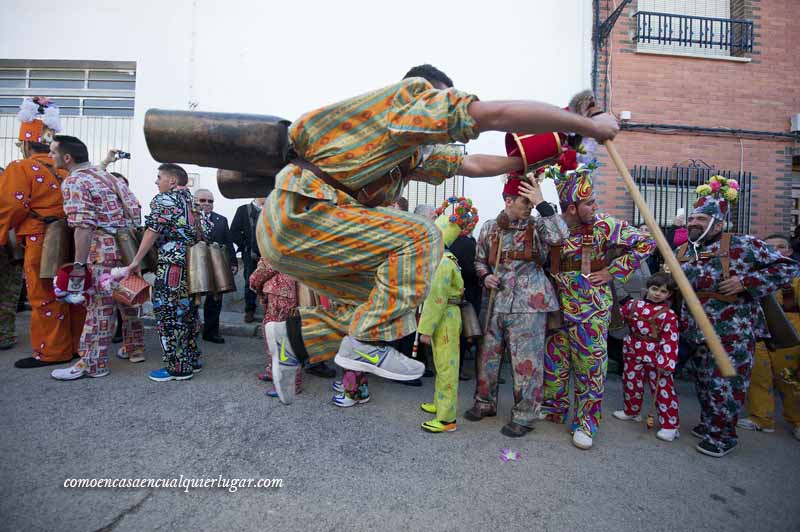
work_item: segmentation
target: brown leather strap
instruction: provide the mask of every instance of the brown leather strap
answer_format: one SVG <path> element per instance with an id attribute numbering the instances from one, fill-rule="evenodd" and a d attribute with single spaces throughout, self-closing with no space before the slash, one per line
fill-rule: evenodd
<path id="1" fill-rule="evenodd" d="M 369 183 L 357 191 L 351 189 L 339 181 L 335 179 L 316 165 L 306 160 L 297 158 L 289 162 L 303 169 L 310 171 L 321 180 L 333 188 L 346 193 L 360 203 L 366 206 L 373 207 L 382 205 L 379 194 L 382 189 L 397 180 L 402 180 L 406 183 L 410 178 L 410 170 L 411 160 L 409 159 L 394 167 L 388 172 L 376 180 Z"/>
<path id="2" fill-rule="evenodd" d="M 581 238 L 581 254 L 580 267 L 579 269 L 583 275 L 588 275 L 594 271 L 591 257 L 593 249 L 593 234 L 584 234 Z"/>
<path id="3" fill-rule="evenodd" d="M 569 272 L 581 272 L 583 263 L 581 260 L 576 260 L 568 258 L 561 262 L 560 271 Z M 597 259 L 590 261 L 590 273 L 599 271 L 607 267 L 608 265 L 606 261 L 601 259 Z"/>
<path id="4" fill-rule="evenodd" d="M 508 230 L 524 230 L 525 234 L 523 238 L 523 251 L 513 250 L 505 250 L 501 252 L 500 258 L 503 263 L 519 260 L 517 261 L 535 262 L 541 266 L 543 262 L 539 257 L 534 254 L 534 224 L 530 223 L 524 228 L 520 229 L 512 228 Z M 498 229 L 491 238 L 491 242 L 488 260 L 489 264 L 494 264 L 497 258 L 497 253 L 501 232 L 498 224 Z"/>
<path id="5" fill-rule="evenodd" d="M 798 312 L 799 310 L 792 285 L 790 284 L 782 287 L 781 294 L 781 305 L 785 313 L 786 312 Z"/>
<path id="6" fill-rule="evenodd" d="M 551 245 L 549 253 L 550 261 L 550 273 L 553 275 L 559 274 L 561 271 L 561 245 Z"/>
<path id="7" fill-rule="evenodd" d="M 295 159 L 289 162 L 302 169 L 310 171 L 318 178 L 330 186 L 347 194 L 354 198 L 357 196 L 356 192 L 333 178 L 327 173 L 314 164 L 302 159 Z"/>
<path id="8" fill-rule="evenodd" d="M 701 291 L 696 293 L 699 299 L 715 299 L 731 303 L 738 301 L 738 296 L 734 295 L 725 295 L 715 292 Z"/>
<path id="9" fill-rule="evenodd" d="M 731 233 L 723 233 L 721 239 L 718 253 L 721 263 L 723 280 L 730 278 L 730 258 L 729 253 L 731 238 Z"/>
<path id="10" fill-rule="evenodd" d="M 643 334 L 639 332 L 638 328 L 632 327 L 630 328 L 632 336 L 642 339 L 652 341 L 656 341 L 660 339 L 661 328 L 658 322 L 659 321 L 656 315 L 645 316 L 641 314 L 634 308 L 631 320 L 639 320 L 645 322 L 650 330 L 650 334 Z"/>

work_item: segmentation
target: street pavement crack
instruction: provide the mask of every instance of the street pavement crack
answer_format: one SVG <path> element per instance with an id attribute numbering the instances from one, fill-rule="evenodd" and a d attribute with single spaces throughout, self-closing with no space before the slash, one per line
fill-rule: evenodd
<path id="1" fill-rule="evenodd" d="M 109 524 L 94 531 L 95 532 L 109 532 L 113 531 L 123 518 L 132 513 L 137 512 L 146 501 L 153 495 L 154 491 L 150 490 L 141 500 L 130 507 L 124 510 L 112 520 Z"/>

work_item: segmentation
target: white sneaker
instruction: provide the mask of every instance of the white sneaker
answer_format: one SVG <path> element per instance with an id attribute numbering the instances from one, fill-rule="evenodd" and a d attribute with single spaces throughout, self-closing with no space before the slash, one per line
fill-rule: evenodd
<path id="1" fill-rule="evenodd" d="M 86 376 L 94 378 L 104 377 L 111 372 L 107 369 L 104 371 L 93 374 L 90 374 L 85 363 L 81 360 L 69 368 L 58 369 L 51 371 L 51 377 L 57 380 L 67 381 L 76 380 Z"/>
<path id="2" fill-rule="evenodd" d="M 671 442 L 679 437 L 679 433 L 678 429 L 666 429 L 662 428 L 656 432 L 656 437 L 662 441 Z"/>
<path id="3" fill-rule="evenodd" d="M 139 352 L 141 353 L 135 353 L 129 356 L 128 358 L 131 363 L 140 363 L 145 361 L 146 359 L 144 352 Z"/>
<path id="4" fill-rule="evenodd" d="M 573 435 L 573 444 L 578 448 L 583 450 L 587 450 L 592 447 L 593 441 L 592 437 L 585 432 L 581 429 L 577 429 Z"/>
<path id="5" fill-rule="evenodd" d="M 292 403 L 295 395 L 296 377 L 300 367 L 300 362 L 292 352 L 286 328 L 285 322 L 268 322 L 264 327 L 267 346 L 272 360 L 273 384 L 280 400 L 283 404 L 288 405 Z"/>
<path id="6" fill-rule="evenodd" d="M 345 369 L 370 373 L 389 379 L 400 381 L 408 381 L 421 378 L 424 373 L 425 367 L 423 363 L 405 356 L 391 346 L 376 346 L 362 342 L 350 336 L 346 336 L 342 341 L 334 362 Z"/>
<path id="7" fill-rule="evenodd" d="M 618 410 L 613 412 L 613 417 L 620 420 L 627 421 L 631 420 L 638 423 L 642 421 L 641 414 L 631 415 L 626 414 L 624 410 Z"/>
<path id="8" fill-rule="evenodd" d="M 800 440 L 800 426 L 798 426 L 794 428 L 792 432 L 793 436 L 798 440 Z"/>
<path id="9" fill-rule="evenodd" d="M 124 360 L 129 358 L 126 348 L 123 346 L 118 349 L 116 354 L 117 358 L 122 359 Z"/>
<path id="10" fill-rule="evenodd" d="M 763 427 L 753 420 L 749 418 L 743 418 L 738 421 L 736 427 L 747 430 L 763 432 L 767 433 L 771 433 L 776 432 L 774 428 Z"/>

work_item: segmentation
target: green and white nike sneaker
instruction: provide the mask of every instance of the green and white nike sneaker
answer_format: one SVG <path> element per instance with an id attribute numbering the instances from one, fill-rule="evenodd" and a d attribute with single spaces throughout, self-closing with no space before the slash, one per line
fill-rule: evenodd
<path id="1" fill-rule="evenodd" d="M 424 374 L 425 367 L 423 363 L 405 356 L 391 346 L 378 346 L 362 342 L 350 336 L 346 336 L 342 341 L 338 352 L 334 360 L 336 364 L 346 369 L 371 373 L 389 379 L 401 381 L 408 381 L 420 378 Z"/>
<path id="2" fill-rule="evenodd" d="M 282 403 L 288 405 L 292 403 L 295 395 L 295 385 L 297 374 L 300 370 L 300 362 L 292 352 L 286 329 L 285 322 L 268 322 L 265 326 L 265 336 L 272 360 L 273 383 L 279 399 Z"/>

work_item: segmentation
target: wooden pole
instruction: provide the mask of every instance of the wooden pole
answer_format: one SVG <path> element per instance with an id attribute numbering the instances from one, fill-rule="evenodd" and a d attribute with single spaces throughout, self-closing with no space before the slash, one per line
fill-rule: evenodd
<path id="1" fill-rule="evenodd" d="M 485 321 L 483 328 L 483 335 L 487 334 L 493 310 L 494 300 L 496 296 L 496 289 L 492 288 L 490 291 L 489 300 L 487 306 Z M 497 254 L 492 274 L 497 276 L 499 266 L 502 252 L 502 247 L 503 245 L 502 240 L 503 236 L 502 231 L 498 226 L 498 239 Z"/>
<path id="2" fill-rule="evenodd" d="M 625 165 L 611 140 L 607 140 L 604 144 L 613 162 L 620 174 L 634 202 L 642 215 L 656 242 L 657 246 L 678 286 L 687 306 L 705 337 L 706 343 L 714 358 L 722 376 L 727 377 L 735 377 L 735 372 L 728 356 L 717 334 L 709 320 L 699 300 L 661 230 L 640 193 Z"/>

